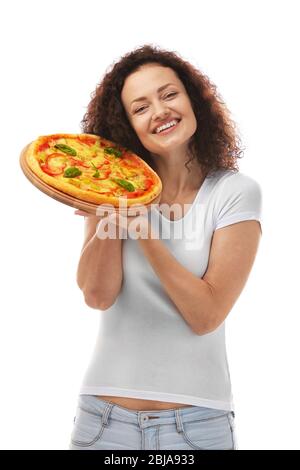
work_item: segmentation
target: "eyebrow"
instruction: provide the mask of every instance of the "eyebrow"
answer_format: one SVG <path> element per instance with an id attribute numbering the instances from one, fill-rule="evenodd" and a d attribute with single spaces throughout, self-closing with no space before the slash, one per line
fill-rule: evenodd
<path id="1" fill-rule="evenodd" d="M 157 92 L 159 92 L 163 90 L 169 86 L 169 85 L 173 85 L 172 83 L 168 83 L 164 85 L 157 89 Z M 148 98 L 145 97 L 140 97 L 136 99 L 131 102 L 131 104 L 132 104 L 137 101 L 141 101 Z"/>

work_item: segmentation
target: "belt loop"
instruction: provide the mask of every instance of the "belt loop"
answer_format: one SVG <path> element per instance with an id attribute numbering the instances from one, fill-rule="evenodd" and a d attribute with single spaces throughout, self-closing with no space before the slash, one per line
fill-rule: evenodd
<path id="1" fill-rule="evenodd" d="M 108 419 L 113 408 L 114 404 L 110 403 L 109 402 L 105 408 L 104 412 L 102 416 L 102 423 L 105 427 L 108 423 Z"/>
<path id="2" fill-rule="evenodd" d="M 143 425 L 145 421 L 143 418 L 144 415 L 142 414 L 145 412 L 141 411 L 137 411 L 136 414 L 137 412 L 137 416 L 138 424 L 140 429 L 143 429 Z"/>
<path id="3" fill-rule="evenodd" d="M 175 412 L 176 425 L 177 431 L 178 433 L 182 433 L 183 431 L 183 426 L 181 417 L 180 412 L 180 410 L 178 409 L 176 409 Z"/>

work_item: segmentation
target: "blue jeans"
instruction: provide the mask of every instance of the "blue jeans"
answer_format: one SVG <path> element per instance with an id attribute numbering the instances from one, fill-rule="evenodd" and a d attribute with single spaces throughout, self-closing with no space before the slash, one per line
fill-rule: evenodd
<path id="1" fill-rule="evenodd" d="M 156 411 L 139 411 L 131 410 L 97 398 L 92 395 L 79 395 L 79 399 L 70 442 L 69 450 L 150 450 L 236 450 L 234 424 L 234 411 L 229 411 L 195 406 Z"/>

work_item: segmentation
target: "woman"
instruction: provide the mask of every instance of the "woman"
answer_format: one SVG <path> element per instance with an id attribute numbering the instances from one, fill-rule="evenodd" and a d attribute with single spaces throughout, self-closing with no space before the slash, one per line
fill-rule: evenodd
<path id="1" fill-rule="evenodd" d="M 261 189 L 256 181 L 238 171 L 237 160 L 241 154 L 234 124 L 230 119 L 228 110 L 208 78 L 176 54 L 150 45 L 145 45 L 127 54 L 108 71 L 96 89 L 83 120 L 83 132 L 99 135 L 129 148 L 145 160 L 161 177 L 163 188 L 159 204 L 153 204 L 147 214 L 140 218 L 134 234 L 130 228 L 135 217 L 128 218 L 127 230 L 114 239 L 98 236 L 104 224 L 114 223 L 123 226 L 119 217 L 96 217 L 78 210 L 76 214 L 85 215 L 86 234 L 78 266 L 77 281 L 88 306 L 101 310 L 99 333 L 92 358 L 81 387 L 70 447 L 75 450 L 106 449 L 200 449 L 236 449 L 234 426 L 234 410 L 225 344 L 225 320 L 245 285 L 255 259 L 261 234 Z M 146 226 L 147 237 L 139 235 Z"/>

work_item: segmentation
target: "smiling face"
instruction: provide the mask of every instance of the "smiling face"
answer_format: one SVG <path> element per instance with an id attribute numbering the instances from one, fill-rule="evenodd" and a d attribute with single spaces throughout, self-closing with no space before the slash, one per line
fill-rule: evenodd
<path id="1" fill-rule="evenodd" d="M 145 148 L 151 153 L 155 155 L 160 155 L 179 158 L 185 157 L 189 140 L 194 134 L 197 128 L 197 122 L 191 104 L 189 97 L 183 84 L 176 74 L 171 68 L 162 66 L 158 64 L 145 64 L 126 78 L 121 94 L 121 98 L 129 120 L 138 137 Z M 157 132 L 163 124 L 176 124 L 168 129 Z"/>

